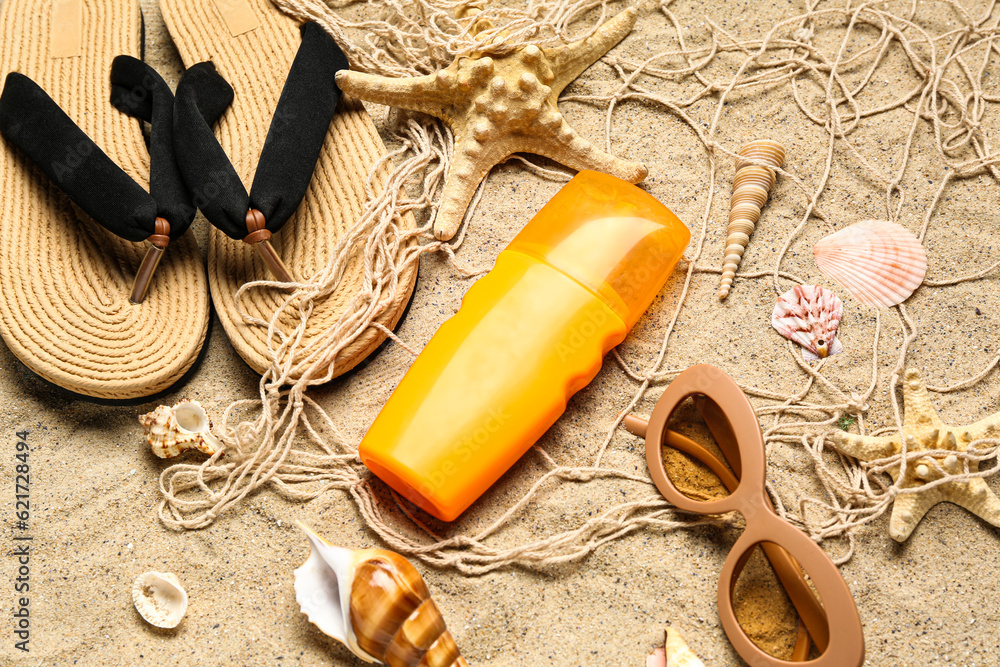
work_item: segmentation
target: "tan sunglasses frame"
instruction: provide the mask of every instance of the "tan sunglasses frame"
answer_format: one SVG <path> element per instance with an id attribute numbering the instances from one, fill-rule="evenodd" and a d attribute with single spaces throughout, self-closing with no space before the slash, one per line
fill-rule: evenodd
<path id="1" fill-rule="evenodd" d="M 655 486 L 670 503 L 686 511 L 704 514 L 721 514 L 736 511 L 743 515 L 747 526 L 723 565 L 718 588 L 718 603 L 721 623 L 733 647 L 751 667 L 861 667 L 865 657 L 864 635 L 856 604 L 837 567 L 813 540 L 776 514 L 765 488 L 766 466 L 762 433 L 752 406 L 738 385 L 724 371 L 709 365 L 696 365 L 684 371 L 669 385 L 656 404 L 647 424 L 630 415 L 623 424 L 632 432 L 645 436 L 647 464 Z M 761 544 L 822 655 L 808 662 L 781 660 L 761 651 L 748 637 L 737 620 L 731 601 L 736 582 L 755 545 Z M 663 459 L 663 444 L 669 444 L 705 462 L 729 488 L 730 495 L 720 500 L 700 501 L 684 496 L 669 479 Z M 670 416 L 687 397 L 693 397 L 736 477 L 712 454 L 689 439 L 667 429 Z M 801 575 L 799 565 L 808 573 L 823 603 L 821 607 Z M 715 406 L 699 397 L 711 398 Z"/>

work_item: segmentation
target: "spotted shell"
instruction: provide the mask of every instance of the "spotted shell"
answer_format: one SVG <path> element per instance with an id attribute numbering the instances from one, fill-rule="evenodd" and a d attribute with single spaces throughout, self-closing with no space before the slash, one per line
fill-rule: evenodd
<path id="1" fill-rule="evenodd" d="M 204 408 L 196 401 L 184 399 L 172 406 L 161 405 L 151 412 L 140 416 L 139 420 L 145 431 L 147 441 L 155 455 L 161 458 L 169 458 L 174 457 L 189 449 L 197 449 L 211 456 L 223 448 L 222 444 L 211 432 L 212 424 Z"/>
<path id="2" fill-rule="evenodd" d="M 814 258 L 820 270 L 843 287 L 862 303 L 879 308 L 890 307 L 904 302 L 923 281 L 927 270 L 927 256 L 924 248 L 914 234 L 900 225 L 884 221 L 861 221 L 820 240 L 814 247 Z"/>
<path id="3" fill-rule="evenodd" d="M 843 347 L 836 335 L 842 317 L 843 305 L 839 297 L 829 289 L 812 285 L 799 285 L 779 297 L 773 311 L 771 323 L 773 328 L 786 338 L 803 347 L 803 356 L 808 360 L 814 360 L 843 352 Z"/>
<path id="4" fill-rule="evenodd" d="M 135 580 L 132 590 L 132 598 L 136 609 L 145 620 L 152 625 L 162 628 L 174 628 L 181 622 L 188 605 L 188 597 L 177 576 L 172 573 L 163 573 L 151 571 L 141 575 Z"/>
<path id="5" fill-rule="evenodd" d="M 392 551 L 377 549 L 354 550 L 332 546 L 311 530 L 300 523 L 311 545 L 311 553 L 306 562 L 294 572 L 296 598 L 303 612 L 321 631 L 339 641 L 365 662 L 382 662 L 398 667 L 467 667 L 440 613 L 420 575 L 406 559 Z"/>

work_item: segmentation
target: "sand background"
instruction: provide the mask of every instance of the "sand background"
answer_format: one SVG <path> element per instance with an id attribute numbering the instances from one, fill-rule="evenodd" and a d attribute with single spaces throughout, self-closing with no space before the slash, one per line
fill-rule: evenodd
<path id="1" fill-rule="evenodd" d="M 157 521 L 158 474 L 169 464 L 152 456 L 135 416 L 183 397 L 197 399 L 218 416 L 230 402 L 255 395 L 258 378 L 235 353 L 216 322 L 202 363 L 191 379 L 163 399 L 130 407 L 106 407 L 65 396 L 35 378 L 1 346 L 0 512 L 6 552 L 12 543 L 15 432 L 31 431 L 31 651 L 25 655 L 13 649 L 14 558 L 0 559 L 0 663 L 22 665 L 355 665 L 361 663 L 308 622 L 293 599 L 292 572 L 309 554 L 306 541 L 292 523 L 305 520 L 331 542 L 353 547 L 381 546 L 346 495 L 335 491 L 300 505 L 265 489 L 205 530 L 175 534 Z M 531 571 L 512 567 L 475 578 L 419 566 L 464 655 L 472 665 L 638 665 L 661 640 L 664 623 L 676 625 L 709 667 L 740 664 L 717 621 L 717 574 L 738 531 L 708 527 L 667 533 L 645 530 L 611 543 L 581 562 Z M 856 555 L 841 569 L 860 606 L 871 666 L 995 664 L 999 646 L 997 530 L 956 506 L 938 505 L 903 546 L 888 538 L 886 516 L 857 532 Z M 775 294 L 770 280 L 739 280 L 725 306 L 714 298 L 718 276 L 698 273 L 670 343 L 668 367 L 712 362 L 749 386 L 793 391 L 804 379 L 784 344 L 768 325 Z M 907 304 L 920 332 L 908 358 L 932 385 L 949 385 L 976 374 L 1000 348 L 1000 292 L 996 276 L 952 287 L 919 289 Z M 704 154 L 690 131 L 662 109 L 632 103 L 615 114 L 613 150 L 650 166 L 645 187 L 692 227 L 699 226 L 707 195 Z M 997 189 L 991 178 L 977 177 L 951 185 L 928 230 L 929 278 L 940 279 L 986 266 L 998 259 Z M 772 138 L 787 144 L 789 170 L 810 183 L 822 172 L 827 135 L 803 117 L 781 90 L 739 95 L 725 109 L 717 140 L 733 149 L 749 138 Z M 485 270 L 515 233 L 560 187 L 509 163 L 493 170 L 459 258 L 467 266 Z M 558 462 L 573 465 L 589 462 L 607 429 L 636 387 L 609 359 L 598 377 L 572 400 L 566 415 L 539 442 Z M 621 499 L 646 497 L 651 487 L 608 481 L 548 488 L 495 539 L 498 546 L 513 545 L 570 528 Z M 813 220 L 796 240 L 783 267 L 826 285 L 812 262 L 811 244 L 852 221 L 885 217 L 885 194 L 840 151 L 822 204 L 827 220 Z M 334 417 L 349 440 L 356 444 L 413 359 L 402 348 L 388 344 L 368 364 L 312 394 Z M 471 283 L 438 256 L 425 256 L 410 310 L 397 333 L 417 350 L 454 311 Z M 670 7 L 696 39 L 705 17 L 745 37 L 804 9 L 799 1 L 741 2 L 681 0 Z M 176 630 L 162 631 L 147 626 L 131 607 L 131 582 L 146 569 L 175 572 L 191 595 L 188 616 Z M 839 387 L 862 392 L 869 380 L 875 313 L 847 295 L 840 335 L 846 351 L 826 366 Z M 767 270 L 804 209 L 802 194 L 780 180 L 743 264 L 749 270 Z M 906 197 L 899 222 L 916 231 L 943 170 L 926 127 L 917 131 L 913 159 L 901 188 Z M 448 531 L 468 532 L 487 525 L 515 502 L 544 470 L 530 453 Z M 619 351 L 636 367 L 651 363 L 679 294 L 684 263 Z M 946 423 L 968 423 L 1000 409 L 1000 373 L 994 372 L 970 389 L 932 397 Z M 900 110 L 863 125 L 853 139 L 866 158 L 886 168 L 897 158 L 913 116 Z M 789 505 L 816 490 L 808 458 L 791 446 L 769 451 L 769 476 Z M 886 382 L 902 337 L 897 317 L 888 316 L 878 358 L 879 383 L 867 416 L 874 428 L 893 424 Z M 144 0 L 148 59 L 174 86 L 182 68 L 154 1 Z M 639 59 L 672 45 L 661 16 L 645 16 L 614 54 Z M 703 263 L 720 262 L 733 165 L 722 165 Z M 644 473 L 643 443 L 621 430 L 611 443 L 605 464 Z M 583 135 L 600 140 L 604 113 L 595 107 L 567 103 L 562 109 Z M 911 85 L 900 62 L 877 73 L 872 94 L 890 96 Z M 597 64 L 566 92 L 605 92 L 614 86 L 609 67 Z M 921 18 L 941 31 L 955 17 L 940 3 Z M 708 103 L 691 108 L 692 116 L 707 123 L 715 109 Z M 988 112 L 982 122 L 987 136 L 1000 130 L 997 114 Z M 660 390 L 653 389 L 640 408 L 648 414 Z M 826 546 L 837 555 L 845 546 L 833 540 Z M 204 241 L 206 224 L 200 217 L 195 229 Z M 386 109 L 369 107 L 380 124 Z"/>

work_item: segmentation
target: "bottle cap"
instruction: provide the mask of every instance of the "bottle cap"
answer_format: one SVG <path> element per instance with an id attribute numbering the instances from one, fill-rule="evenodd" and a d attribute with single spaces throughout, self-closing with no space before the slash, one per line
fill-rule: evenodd
<path id="1" fill-rule="evenodd" d="M 535 257 L 572 278 L 590 290 L 618 314 L 630 329 L 650 305 L 682 255 L 690 239 L 690 231 L 672 212 L 648 193 L 618 178 L 594 171 L 581 171 L 554 196 L 527 224 L 507 248 Z"/>

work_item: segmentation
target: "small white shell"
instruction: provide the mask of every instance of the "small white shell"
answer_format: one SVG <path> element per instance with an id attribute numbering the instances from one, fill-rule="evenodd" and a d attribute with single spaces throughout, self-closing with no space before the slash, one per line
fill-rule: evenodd
<path id="1" fill-rule="evenodd" d="M 666 632 L 665 652 L 667 667 L 705 667 L 703 662 L 691 651 L 678 631 L 672 627 L 667 627 Z"/>
<path id="2" fill-rule="evenodd" d="M 657 648 L 654 653 L 647 657 L 646 667 L 705 667 L 704 663 L 692 652 L 678 631 L 669 626 L 666 630 L 665 648 Z"/>
<path id="3" fill-rule="evenodd" d="M 187 595 L 178 578 L 172 573 L 163 573 L 152 571 L 139 575 L 132 588 L 132 598 L 136 609 L 145 620 L 152 625 L 162 628 L 174 628 L 181 622 L 188 605 Z"/>
<path id="4" fill-rule="evenodd" d="M 820 240 L 814 247 L 814 258 L 820 270 L 847 290 L 862 303 L 879 308 L 891 307 L 905 301 L 923 281 L 927 270 L 927 259 L 925 250 L 917 238 L 908 230 L 897 224 L 884 221 L 863 221 L 847 227 Z"/>
<path id="5" fill-rule="evenodd" d="M 222 444 L 211 432 L 212 424 L 204 408 L 196 401 L 183 399 L 172 407 L 161 405 L 151 412 L 140 416 L 139 420 L 145 431 L 147 441 L 155 455 L 161 458 L 169 458 L 174 457 L 189 449 L 197 449 L 211 456 L 222 449 Z"/>
<path id="6" fill-rule="evenodd" d="M 836 335 L 842 316 L 843 304 L 834 292 L 822 287 L 810 285 L 800 285 L 779 296 L 772 314 L 771 326 L 783 336 L 802 346 L 804 359 L 814 360 L 843 352 L 843 347 Z"/>

